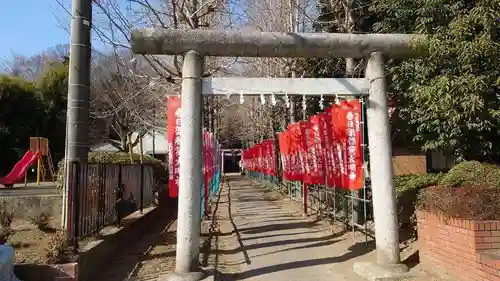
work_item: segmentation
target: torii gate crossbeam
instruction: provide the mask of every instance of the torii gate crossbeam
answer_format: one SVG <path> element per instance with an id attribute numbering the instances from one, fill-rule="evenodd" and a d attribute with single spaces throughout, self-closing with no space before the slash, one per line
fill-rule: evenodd
<path id="1" fill-rule="evenodd" d="M 207 88 L 206 81 L 202 78 L 203 56 L 252 57 L 304 57 L 309 58 L 344 57 L 357 58 L 368 57 L 365 78 L 368 84 L 367 120 L 370 151 L 370 161 L 377 255 L 377 262 L 373 264 L 358 264 L 353 267 L 355 271 L 373 279 L 375 275 L 387 276 L 407 271 L 407 267 L 401 264 L 400 255 L 396 203 L 396 195 L 393 180 L 392 153 L 384 68 L 384 57 L 401 58 L 424 56 L 423 48 L 415 48 L 412 41 L 422 39 L 421 35 L 401 34 L 355 34 L 258 32 L 205 30 L 145 29 L 133 29 L 132 34 L 132 51 L 137 54 L 153 54 L 184 55 L 182 91 L 181 100 L 182 106 L 181 115 L 180 144 L 179 206 L 178 217 L 176 267 L 175 272 L 166 278 L 170 281 L 202 280 L 203 274 L 198 266 L 200 225 L 199 187 L 202 183 L 201 134 L 201 117 L 202 95 Z"/>
<path id="2" fill-rule="evenodd" d="M 417 48 L 410 41 L 418 42 L 422 37 L 421 35 L 405 34 L 368 34 L 302 33 L 264 32 L 254 31 L 220 30 L 185 30 L 153 28 L 132 29 L 132 49 L 135 54 L 143 54 L 182 55 L 192 50 L 199 52 L 203 56 L 242 57 L 300 57 L 307 58 L 314 57 L 319 58 L 342 57 L 360 58 L 369 56 L 372 52 L 379 51 L 393 58 L 401 58 L 416 57 L 420 55 L 424 48 Z"/>

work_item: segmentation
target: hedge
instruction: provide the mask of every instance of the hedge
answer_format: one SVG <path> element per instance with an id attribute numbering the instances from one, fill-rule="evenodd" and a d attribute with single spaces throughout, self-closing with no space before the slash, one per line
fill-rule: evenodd
<path id="1" fill-rule="evenodd" d="M 88 152 L 88 163 L 93 164 L 99 163 L 108 164 L 131 164 L 130 156 L 129 153 L 123 152 Z M 148 155 L 143 155 L 143 163 L 153 164 L 154 168 L 154 175 L 155 179 L 159 181 L 164 182 L 168 179 L 168 174 L 167 170 L 162 161 Z M 58 163 L 56 186 L 62 189 L 64 177 L 64 159 Z M 139 164 L 140 162 L 140 154 L 132 154 L 132 156 L 134 163 Z"/>
<path id="2" fill-rule="evenodd" d="M 440 173 L 438 174 L 426 174 L 404 175 L 396 176 L 393 178 L 396 190 L 398 214 L 398 220 L 401 227 L 414 230 L 413 236 L 415 234 L 416 226 L 415 207 L 417 203 L 419 192 L 423 189 L 438 184 L 444 175 Z"/>
<path id="3" fill-rule="evenodd" d="M 442 214 L 449 217 L 471 220 L 498 220 L 500 217 L 500 167 L 490 164 L 473 161 L 461 163 L 455 166 L 446 174 L 438 185 L 426 189 L 420 193 L 417 208 L 436 213 Z"/>
<path id="4" fill-rule="evenodd" d="M 467 161 L 456 165 L 450 170 L 442 180 L 441 184 L 449 186 L 456 186 L 454 187 L 463 186 L 480 186 L 494 188 L 500 188 L 500 167 L 496 166 L 492 164 L 485 163 L 481 163 L 477 161 Z"/>
<path id="5" fill-rule="evenodd" d="M 443 178 L 444 174 L 440 173 L 435 174 L 407 175 L 394 176 L 394 182 L 398 196 L 400 196 L 406 192 L 414 190 L 418 190 L 434 185 L 438 184 Z"/>

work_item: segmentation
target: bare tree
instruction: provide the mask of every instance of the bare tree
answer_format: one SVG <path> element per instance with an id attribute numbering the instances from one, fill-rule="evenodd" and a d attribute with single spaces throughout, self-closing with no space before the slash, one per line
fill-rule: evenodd
<path id="1" fill-rule="evenodd" d="M 362 0 L 319 0 L 319 6 L 327 20 L 318 22 L 318 26 L 321 26 L 322 31 L 329 32 L 354 33 L 363 32 L 363 24 L 368 16 L 368 9 L 370 1 Z M 362 71 L 364 63 L 362 61 L 358 61 L 352 58 L 345 58 L 345 75 L 348 77 L 353 77 L 362 75 Z"/>
<path id="2" fill-rule="evenodd" d="M 155 90 L 151 83 L 149 77 L 141 77 L 132 72 L 129 67 L 121 62 L 120 58 L 130 57 L 130 53 L 127 49 L 119 53 L 107 56 L 101 56 L 99 60 L 95 65 L 92 70 L 93 89 L 91 103 L 91 119 L 98 124 L 105 126 L 108 130 L 102 130 L 107 134 L 119 139 L 119 143 L 113 143 L 118 148 L 123 151 L 127 151 L 135 146 L 139 143 L 139 139 L 145 135 L 149 130 L 156 130 L 163 124 L 156 114 L 157 104 L 165 104 L 164 95 Z M 131 140 L 131 134 L 137 132 L 135 140 Z"/>
<path id="3" fill-rule="evenodd" d="M 53 66 L 54 63 L 62 62 L 69 53 L 69 45 L 57 45 L 30 57 L 14 53 L 10 58 L 2 58 L 0 62 L 0 67 L 3 68 L 3 71 L 10 75 L 22 77 L 29 81 L 34 81 L 49 67 Z"/>
<path id="4" fill-rule="evenodd" d="M 130 31 L 132 27 L 150 27 L 154 26 L 183 29 L 202 28 L 223 29 L 228 28 L 255 29 L 265 31 L 289 31 L 290 25 L 287 15 L 294 11 L 299 15 L 296 21 L 304 31 L 312 27 L 312 14 L 315 9 L 315 0 L 301 0 L 291 8 L 287 0 L 205 0 L 195 13 L 190 12 L 189 1 L 181 0 L 130 0 L 125 2 L 117 0 L 95 0 L 94 4 L 93 27 L 95 38 L 107 48 L 107 56 L 114 66 L 100 62 L 99 71 L 93 74 L 96 92 L 92 105 L 92 117 L 96 120 L 107 120 L 112 132 L 119 136 L 122 148 L 125 143 L 123 137 L 126 131 L 153 128 L 161 124 L 155 124 L 155 120 L 165 119 L 156 115 L 165 112 L 165 104 L 163 96 L 179 94 L 182 73 L 182 56 L 138 56 L 134 58 L 124 51 L 130 47 Z M 253 135 L 263 138 L 272 137 L 272 129 L 285 126 L 273 120 L 284 120 L 286 112 L 283 102 L 271 107 L 267 104 L 262 106 L 258 100 L 249 104 L 245 101 L 248 111 L 241 106 L 229 105 L 220 98 L 209 98 L 205 100 L 206 126 L 218 133 L 226 135 L 230 134 L 247 142 L 255 142 Z M 259 59 L 247 59 L 213 58 L 206 58 L 205 75 L 220 76 L 235 74 L 264 77 L 287 77 L 292 69 L 291 61 L 281 58 Z M 58 0 L 62 11 L 67 10 L 68 0 Z M 100 75 L 104 70 L 115 74 Z M 132 59 L 137 63 L 133 66 L 128 62 Z M 257 116 L 262 119 L 255 122 Z M 238 104 L 237 100 L 231 103 Z"/>
<path id="5" fill-rule="evenodd" d="M 245 98 L 244 104 L 240 105 L 238 99 L 232 99 L 224 104 L 220 113 L 223 118 L 223 124 L 221 124 L 221 134 L 233 135 L 246 144 L 250 145 L 268 138 L 272 138 L 277 130 L 282 129 L 287 125 L 287 109 L 282 98 L 275 97 L 277 101 L 276 106 L 272 104 L 270 93 L 265 93 L 266 103 L 262 104 L 259 97 Z M 300 23 L 300 31 L 309 31 L 312 27 L 315 10 L 314 1 L 305 0 L 301 1 L 293 1 L 291 6 L 289 0 L 247 0 L 248 9 L 244 9 L 246 20 L 244 28 L 262 31 L 279 31 L 283 32 L 298 31 L 298 27 L 291 26 Z M 280 58 L 247 58 L 240 60 L 240 75 L 251 77 L 290 77 L 292 72 L 297 72 L 300 77 L 304 73 L 296 68 L 295 60 Z M 293 13 L 294 21 L 288 20 Z"/>
<path id="6" fill-rule="evenodd" d="M 94 123 L 99 123 L 103 126 L 109 125 L 111 133 L 119 136 L 121 149 L 126 143 L 123 137 L 133 130 L 139 130 L 142 135 L 145 130 L 163 126 L 156 121 L 164 119 L 165 105 L 165 95 L 174 95 L 179 93 L 182 74 L 182 56 L 131 56 L 130 47 L 131 27 L 152 26 L 183 29 L 198 28 L 197 24 L 201 22 L 201 27 L 220 28 L 226 28 L 238 25 L 240 18 L 233 15 L 238 9 L 226 0 L 206 0 L 195 13 L 190 12 L 189 1 L 181 0 L 131 0 L 127 1 L 111 0 L 94 1 L 93 29 L 94 39 L 99 42 L 106 59 L 100 60 L 93 69 L 93 87 L 97 90 L 92 103 L 91 114 Z M 236 63 L 236 59 L 220 58 L 206 58 L 206 75 L 225 75 L 234 71 L 230 68 Z M 58 0 L 61 24 L 68 20 L 65 14 L 69 9 L 69 0 Z M 212 106 L 213 102 L 207 103 L 209 111 L 213 112 Z"/>

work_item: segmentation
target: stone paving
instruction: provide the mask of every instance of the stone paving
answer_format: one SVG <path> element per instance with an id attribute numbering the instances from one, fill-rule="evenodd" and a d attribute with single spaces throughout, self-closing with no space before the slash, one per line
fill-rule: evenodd
<path id="1" fill-rule="evenodd" d="M 372 243 L 366 244 L 364 236 L 357 236 L 353 238 L 352 233 L 343 234 L 328 223 L 309 217 L 302 216 L 299 205 L 284 198 L 276 192 L 268 191 L 257 183 L 240 177 L 228 177 L 224 182 L 224 186 L 215 216 L 216 227 L 219 232 L 217 236 L 218 242 L 211 254 L 211 264 L 215 269 L 215 280 L 246 280 L 250 281 L 269 280 L 300 281 L 339 280 L 362 281 L 359 277 L 351 272 L 353 260 L 360 261 L 360 257 L 367 259 L 371 258 Z"/>

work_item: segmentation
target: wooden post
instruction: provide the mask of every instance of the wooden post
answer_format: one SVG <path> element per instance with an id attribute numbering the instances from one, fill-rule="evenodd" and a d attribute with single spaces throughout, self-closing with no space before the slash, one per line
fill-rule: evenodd
<path id="1" fill-rule="evenodd" d="M 40 172 L 41 168 L 41 158 L 38 158 L 37 163 L 37 185 L 40 185 L 40 174 L 41 170 Z"/>
<path id="2" fill-rule="evenodd" d="M 140 159 L 140 163 L 143 164 L 143 140 L 142 136 L 138 135 L 139 139 L 140 151 L 140 156 L 139 154 Z"/>
<path id="3" fill-rule="evenodd" d="M 129 155 L 131 163 L 132 165 L 134 162 L 133 158 L 132 143 L 132 134 L 130 133 L 128 133 L 127 138 L 128 141 Z"/>

